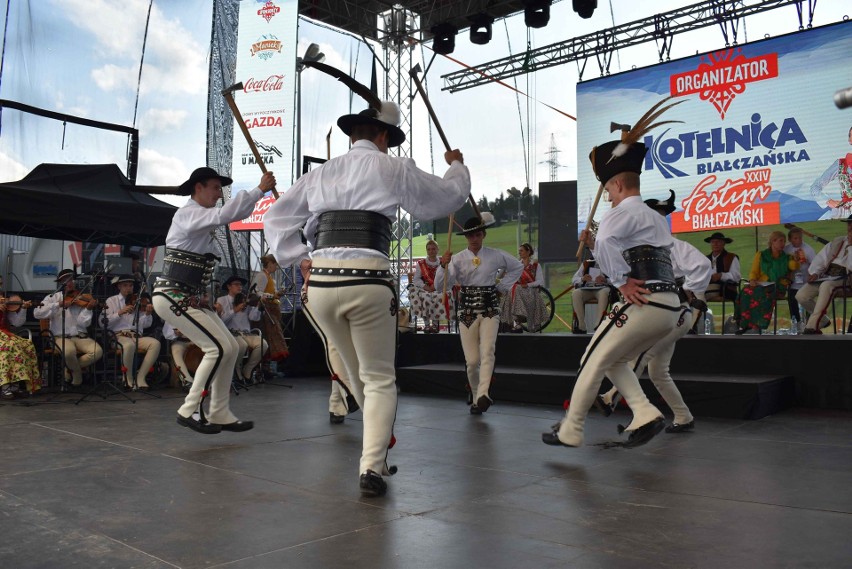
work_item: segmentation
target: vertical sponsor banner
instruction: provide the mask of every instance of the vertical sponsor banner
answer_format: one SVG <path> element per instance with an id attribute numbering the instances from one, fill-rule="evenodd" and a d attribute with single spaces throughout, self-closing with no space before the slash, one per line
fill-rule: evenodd
<path id="1" fill-rule="evenodd" d="M 295 107 L 297 30 L 298 0 L 242 0 L 239 14 L 236 80 L 243 83 L 243 89 L 234 93 L 235 101 L 267 169 L 274 172 L 278 180 L 287 181 L 292 179 L 294 111 Z M 231 194 L 255 188 L 262 174 L 254 156 L 239 127 L 234 126 L 232 176 L 234 180 Z M 261 230 L 263 214 L 271 206 L 273 198 L 268 194 L 256 204 L 255 210 L 249 218 L 230 224 L 232 230 Z"/>
<path id="2" fill-rule="evenodd" d="M 848 217 L 852 212 L 852 191 L 848 180 L 852 165 L 852 112 L 838 110 L 833 104 L 833 93 L 849 86 L 848 60 L 852 49 L 852 23 L 840 23 L 696 56 L 579 84 L 577 88 L 578 126 L 578 217 L 585 220 L 598 185 L 587 156 L 592 147 L 617 137 L 610 133 L 610 122 L 633 124 L 655 103 L 670 95 L 673 101 L 684 101 L 658 119 L 680 121 L 657 127 L 643 139 L 648 149 L 641 179 L 643 198 L 666 199 L 670 188 L 676 192 L 678 210 L 671 215 L 673 232 L 702 231 Z M 598 209 L 597 218 L 601 216 L 606 207 Z"/>

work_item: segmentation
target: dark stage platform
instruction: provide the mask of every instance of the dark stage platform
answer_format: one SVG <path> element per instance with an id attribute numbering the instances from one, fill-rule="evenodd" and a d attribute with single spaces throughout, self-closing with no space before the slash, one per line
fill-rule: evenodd
<path id="1" fill-rule="evenodd" d="M 710 336 L 686 336 L 678 343 L 671 367 L 672 376 L 695 416 L 746 419 L 758 419 L 791 407 L 852 410 L 852 359 L 846 357 L 852 336 Z M 557 405 L 570 397 L 580 359 L 591 336 L 564 334 L 501 334 L 498 338 L 496 367 L 492 395 L 496 400 Z M 403 391 L 465 398 L 464 358 L 458 334 L 401 334 L 398 361 L 398 382 Z M 655 404 L 664 405 L 649 380 L 643 378 L 643 386 Z"/>
<path id="2" fill-rule="evenodd" d="M 357 487 L 361 423 L 360 412 L 340 426 L 327 423 L 328 379 L 288 379 L 292 389 L 267 385 L 242 392 L 231 405 L 239 417 L 257 421 L 254 431 L 204 436 L 174 424 L 181 394 L 161 391 L 165 399 L 140 398 L 135 405 L 120 398 L 74 404 L 0 405 L 0 559 L 7 568 L 330 568 L 353 569 L 593 568 L 846 567 L 852 557 L 852 492 L 848 483 L 852 462 L 852 412 L 787 410 L 759 421 L 700 418 L 695 433 L 659 436 L 643 448 L 628 450 L 592 446 L 616 438 L 615 425 L 629 418 L 622 410 L 608 420 L 593 413 L 587 421 L 587 446 L 576 450 L 544 446 L 539 434 L 562 415 L 558 408 L 500 402 L 481 417 L 471 417 L 462 401 L 402 394 L 395 432 L 399 441 L 390 458 L 400 467 L 385 498 L 361 499 Z"/>

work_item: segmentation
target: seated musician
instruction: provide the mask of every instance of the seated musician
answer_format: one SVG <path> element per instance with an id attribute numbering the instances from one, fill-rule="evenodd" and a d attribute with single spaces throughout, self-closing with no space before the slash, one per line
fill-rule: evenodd
<path id="1" fill-rule="evenodd" d="M 711 253 L 707 255 L 711 262 L 713 269 L 713 274 L 705 294 L 706 301 L 736 300 L 741 276 L 740 262 L 737 255 L 726 250 L 725 245 L 733 242 L 732 238 L 725 237 L 721 232 L 715 232 L 703 241 L 711 244 Z"/>
<path id="2" fill-rule="evenodd" d="M 190 370 L 185 361 L 184 355 L 191 344 L 189 340 L 178 330 L 168 323 L 164 323 L 162 331 L 164 337 L 170 342 L 170 352 L 180 381 L 182 386 L 186 386 L 190 384 L 194 381 L 193 372 L 195 370 Z"/>
<path id="3" fill-rule="evenodd" d="M 242 290 L 246 280 L 236 276 L 231 276 L 223 284 L 223 288 L 227 290 L 227 294 L 218 298 L 217 303 L 221 308 L 220 316 L 225 324 L 235 337 L 239 348 L 235 369 L 238 378 L 243 381 L 249 380 L 254 369 L 259 363 L 267 348 L 266 342 L 258 335 L 251 333 L 250 320 L 257 320 L 261 319 L 261 313 L 257 306 L 250 306 Z M 241 365 L 247 350 L 251 350 L 246 365 Z"/>
<path id="4" fill-rule="evenodd" d="M 576 316 L 577 324 L 572 330 L 572 334 L 587 334 L 585 304 L 593 300 L 597 300 L 597 306 L 594 316 L 594 322 L 600 323 L 607 309 L 610 292 L 609 281 L 596 266 L 595 259 L 589 259 L 580 265 L 572 280 L 574 288 L 572 293 L 573 309 Z"/>
<path id="5" fill-rule="evenodd" d="M 830 324 L 829 320 L 825 315 L 834 289 L 841 286 L 848 281 L 848 274 L 852 266 L 852 214 L 843 220 L 847 225 L 847 235 L 835 238 L 820 251 L 808 268 L 807 284 L 802 287 L 796 295 L 796 299 L 810 315 L 804 330 L 803 334 L 821 334 L 820 329 Z"/>
<path id="6" fill-rule="evenodd" d="M 153 321 L 153 305 L 145 299 L 133 294 L 133 289 L 137 281 L 132 275 L 120 275 L 112 281 L 118 289 L 119 293 L 108 298 L 106 302 L 108 329 L 114 332 L 122 350 L 122 372 L 125 385 L 133 388 L 148 389 L 147 374 L 156 363 L 161 347 L 159 340 L 141 335 L 144 329 L 150 327 Z M 137 350 L 143 350 L 145 355 L 134 376 L 133 367 Z"/>
<path id="7" fill-rule="evenodd" d="M 82 385 L 82 369 L 93 364 L 103 356 L 103 348 L 93 339 L 88 337 L 87 328 L 92 323 L 93 310 L 98 304 L 90 295 L 85 295 L 76 289 L 76 272 L 65 268 L 58 274 L 56 282 L 62 284 L 64 289 L 47 296 L 33 312 L 35 319 L 50 319 L 49 328 L 55 339 L 55 346 L 64 357 L 66 367 L 65 374 L 65 382 L 71 380 L 72 387 Z"/>
<path id="8" fill-rule="evenodd" d="M 24 302 L 18 294 L 11 294 L 7 297 L 0 295 L 0 397 L 5 400 L 23 397 L 40 389 L 41 385 L 38 362 L 34 346 L 32 342 L 15 334 L 8 328 L 22 326 L 26 320 L 26 310 L 31 306 L 29 301 Z"/>

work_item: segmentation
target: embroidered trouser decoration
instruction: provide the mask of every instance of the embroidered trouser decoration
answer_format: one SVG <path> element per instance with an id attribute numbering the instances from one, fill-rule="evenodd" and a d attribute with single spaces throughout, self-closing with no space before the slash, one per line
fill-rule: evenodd
<path id="1" fill-rule="evenodd" d="M 327 349 L 331 346 L 339 352 L 352 395 L 363 412 L 363 449 L 360 464 L 360 474 L 370 469 L 378 473 L 389 474 L 396 470 L 387 466 L 387 452 L 392 443 L 397 401 L 394 364 L 396 348 L 397 322 L 397 303 L 396 292 L 392 282 L 387 279 L 338 277 L 314 273 L 306 288 L 307 303 L 303 304 L 303 311 L 318 331 Z M 347 262 L 341 261 L 339 266 L 345 266 Z M 335 261 L 328 263 L 336 267 Z M 369 269 L 365 266 L 353 267 Z"/>
<path id="2" fill-rule="evenodd" d="M 162 319 L 181 331 L 190 341 L 200 347 L 204 353 L 202 360 L 195 372 L 191 388 L 178 412 L 182 417 L 191 417 L 194 412 L 199 412 L 202 423 L 229 424 L 238 420 L 229 409 L 229 391 L 238 350 L 236 340 L 216 313 L 208 309 L 193 308 L 184 304 L 182 295 L 155 290 L 152 296 L 154 309 Z M 204 400 L 210 396 L 209 410 L 206 416 L 203 407 Z"/>

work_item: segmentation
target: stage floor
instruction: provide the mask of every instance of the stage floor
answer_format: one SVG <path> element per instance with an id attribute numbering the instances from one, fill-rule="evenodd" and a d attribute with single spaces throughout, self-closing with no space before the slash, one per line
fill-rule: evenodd
<path id="1" fill-rule="evenodd" d="M 385 498 L 361 499 L 357 484 L 362 422 L 360 411 L 342 425 L 329 425 L 327 407 L 328 380 L 296 377 L 287 381 L 293 389 L 266 384 L 231 398 L 236 415 L 257 422 L 254 431 L 204 436 L 178 426 L 174 418 L 182 394 L 160 390 L 163 400 L 139 396 L 135 405 L 123 399 L 25 407 L 11 402 L 0 406 L 0 558 L 8 568 L 165 568 L 169 567 L 288 568 L 462 568 L 843 567 L 852 559 L 852 486 L 852 412 L 792 410 L 756 421 L 699 418 L 694 434 L 662 434 L 639 450 L 609 449 L 590 445 L 616 439 L 616 425 L 630 420 L 624 411 L 606 419 L 592 412 L 587 423 L 587 446 L 578 450 L 544 446 L 539 434 L 562 415 L 560 408 L 499 403 L 481 417 L 470 416 L 463 401 L 401 394 L 392 463 L 400 467 Z"/>

